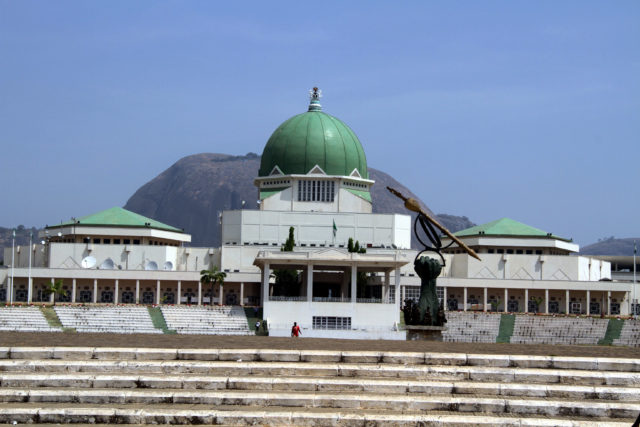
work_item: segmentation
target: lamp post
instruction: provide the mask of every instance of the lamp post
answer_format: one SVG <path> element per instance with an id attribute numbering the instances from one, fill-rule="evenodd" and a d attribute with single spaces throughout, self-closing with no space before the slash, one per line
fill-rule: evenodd
<path id="1" fill-rule="evenodd" d="M 12 234 L 12 256 L 11 269 L 12 267 L 11 274 L 11 283 L 9 289 L 9 303 L 11 304 L 13 303 L 13 299 L 14 277 L 14 267 L 15 261 L 14 263 L 15 255 L 15 243 L 16 231 L 17 230 L 13 229 Z"/>
<path id="2" fill-rule="evenodd" d="M 637 319 L 638 303 L 637 305 L 636 296 L 636 288 L 637 284 L 636 279 L 636 257 L 637 249 L 636 242 L 634 239 L 634 244 L 633 265 L 633 298 L 635 305 L 632 304 L 633 310 L 633 315 L 634 319 Z"/>
<path id="3" fill-rule="evenodd" d="M 33 231 L 30 231 L 29 252 L 29 256 L 28 277 L 28 293 L 27 304 L 31 303 L 32 299 L 31 269 L 32 263 L 32 256 L 33 246 L 32 241 L 33 235 Z"/>

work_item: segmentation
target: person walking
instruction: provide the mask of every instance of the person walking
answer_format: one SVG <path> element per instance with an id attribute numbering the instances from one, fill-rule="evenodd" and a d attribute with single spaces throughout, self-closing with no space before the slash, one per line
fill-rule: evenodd
<path id="1" fill-rule="evenodd" d="M 291 332 L 291 336 L 297 338 L 301 334 L 301 330 L 300 326 L 297 325 L 297 322 L 294 322 Z"/>
<path id="2" fill-rule="evenodd" d="M 260 321 L 256 321 L 255 326 L 255 328 L 256 334 L 259 332 L 260 325 L 261 327 Z"/>

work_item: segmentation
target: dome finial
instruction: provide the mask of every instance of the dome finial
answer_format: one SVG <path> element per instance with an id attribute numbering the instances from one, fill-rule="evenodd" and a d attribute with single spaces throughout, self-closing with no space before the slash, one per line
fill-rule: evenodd
<path id="1" fill-rule="evenodd" d="M 318 87 L 314 87 L 309 91 L 310 97 L 310 104 L 308 110 L 309 111 L 321 111 L 322 107 L 319 101 L 319 100 L 322 96 L 322 92 Z"/>

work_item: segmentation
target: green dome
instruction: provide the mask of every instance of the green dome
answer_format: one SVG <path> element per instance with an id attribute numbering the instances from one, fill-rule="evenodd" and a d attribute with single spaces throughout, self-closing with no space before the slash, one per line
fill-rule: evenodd
<path id="1" fill-rule="evenodd" d="M 369 179 L 365 154 L 361 144 L 354 132 L 345 124 L 338 119 L 321 111 L 321 107 L 316 98 L 312 100 L 308 112 L 294 116 L 283 123 L 274 131 L 263 150 L 259 172 L 259 176 L 268 176 L 277 165 L 285 175 L 296 174 L 306 174 L 317 164 L 327 175 L 348 176 L 356 169 L 362 178 Z"/>

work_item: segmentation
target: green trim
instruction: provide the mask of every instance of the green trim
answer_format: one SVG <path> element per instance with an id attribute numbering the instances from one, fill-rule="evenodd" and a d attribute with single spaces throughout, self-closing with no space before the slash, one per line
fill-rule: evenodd
<path id="1" fill-rule="evenodd" d="M 515 319 L 515 315 L 506 314 L 502 314 L 501 317 L 499 327 L 499 332 L 495 342 L 499 343 L 509 343 L 514 331 Z"/>
<path id="2" fill-rule="evenodd" d="M 47 227 L 47 229 L 73 225 L 86 226 L 109 226 L 124 227 L 151 228 L 175 232 L 183 233 L 183 230 L 171 226 L 127 210 L 119 207 L 115 207 L 79 218 L 74 221 L 66 221 L 58 225 Z"/>
<path id="3" fill-rule="evenodd" d="M 624 320 L 620 319 L 609 319 L 606 330 L 605 335 L 602 339 L 598 341 L 598 345 L 612 345 L 614 340 L 620 338 L 621 332 L 624 324 Z"/>
<path id="4" fill-rule="evenodd" d="M 454 235 L 458 237 L 479 236 L 491 236 L 514 237 L 537 237 L 558 239 L 570 242 L 572 240 L 563 238 L 508 218 L 502 218 L 497 220 L 458 231 Z"/>
<path id="5" fill-rule="evenodd" d="M 176 334 L 176 330 L 169 330 L 161 310 L 160 307 L 156 307 L 148 306 L 147 309 L 150 316 L 153 324 L 156 329 L 162 330 L 164 334 Z"/>
<path id="6" fill-rule="evenodd" d="M 357 190 L 348 188 L 344 188 L 353 194 L 361 198 L 370 202 L 371 204 L 372 200 L 371 195 L 369 191 Z"/>
<path id="7" fill-rule="evenodd" d="M 262 190 L 260 190 L 260 200 L 264 200 L 265 199 L 281 192 L 286 189 L 290 188 L 292 187 L 280 187 L 278 188 L 273 188 Z"/>

